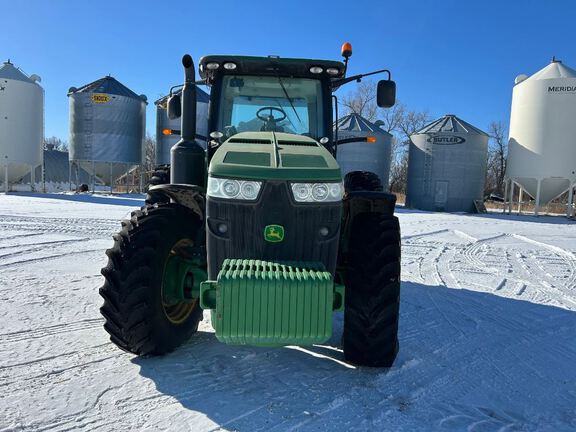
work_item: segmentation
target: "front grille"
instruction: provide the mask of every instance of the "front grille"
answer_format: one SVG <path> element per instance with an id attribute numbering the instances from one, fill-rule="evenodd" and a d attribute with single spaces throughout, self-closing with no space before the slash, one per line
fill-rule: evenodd
<path id="1" fill-rule="evenodd" d="M 278 145 L 296 146 L 315 147 L 319 147 L 317 146 L 319 145 L 312 141 L 294 141 L 282 140 L 278 140 Z"/>
<path id="2" fill-rule="evenodd" d="M 209 259 L 209 278 L 214 281 L 225 259 L 257 259 L 273 261 L 295 261 L 322 262 L 329 272 L 334 273 L 336 264 L 339 236 L 341 212 L 341 203 L 310 203 L 296 204 L 293 199 L 287 182 L 264 182 L 259 199 L 255 202 L 207 198 L 207 247 Z M 264 230 L 267 225 L 280 225 L 284 227 L 284 239 L 280 242 L 269 242 L 264 239 Z M 322 227 L 328 228 L 328 235 L 324 237 L 319 233 Z M 217 227 L 224 223 L 227 227 L 226 232 L 221 233 Z"/>
<path id="3" fill-rule="evenodd" d="M 266 139 L 254 139 L 236 138 L 232 138 L 228 141 L 231 143 L 252 144 L 271 144 L 271 141 Z"/>

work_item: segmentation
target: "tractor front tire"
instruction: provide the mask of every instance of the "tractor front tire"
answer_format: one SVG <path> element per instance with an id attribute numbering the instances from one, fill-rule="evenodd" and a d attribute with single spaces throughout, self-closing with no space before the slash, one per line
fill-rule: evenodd
<path id="1" fill-rule="evenodd" d="M 367 171 L 354 171 L 347 173 L 344 179 L 344 184 L 346 192 L 359 191 L 383 191 L 383 186 L 380 178 L 375 173 Z"/>
<path id="2" fill-rule="evenodd" d="M 363 213 L 356 216 L 352 223 L 348 254 L 348 266 L 345 276 L 346 287 L 343 347 L 345 359 L 354 364 L 373 367 L 388 367 L 392 366 L 399 348 L 398 339 L 398 328 L 400 297 L 400 229 L 397 217 L 376 213 Z"/>
<path id="3" fill-rule="evenodd" d="M 123 229 L 114 237 L 114 246 L 107 250 L 108 264 L 102 270 L 105 281 L 99 292 L 105 301 L 100 310 L 105 319 L 104 329 L 110 334 L 110 340 L 123 350 L 139 355 L 159 355 L 172 351 L 186 341 L 196 332 L 203 315 L 198 301 L 191 303 L 182 302 L 167 306 L 164 302 L 162 290 L 165 265 L 169 257 L 178 250 L 176 245 L 185 243 L 189 245 L 197 239 L 202 225 L 197 215 L 186 208 L 177 204 L 164 204 L 132 212 L 131 219 L 122 222 Z"/>

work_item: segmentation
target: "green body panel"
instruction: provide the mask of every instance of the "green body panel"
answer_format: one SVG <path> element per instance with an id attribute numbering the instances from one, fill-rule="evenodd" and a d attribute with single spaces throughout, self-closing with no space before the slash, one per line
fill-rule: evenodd
<path id="1" fill-rule="evenodd" d="M 249 179 L 268 179 L 310 182 L 320 181 L 337 182 L 342 180 L 340 167 L 330 152 L 311 138 L 299 135 L 275 132 L 243 132 L 235 135 L 222 144 L 212 158 L 209 168 L 210 176 Z"/>
<path id="2" fill-rule="evenodd" d="M 218 276 L 218 280 L 202 282 L 200 292 L 200 303 L 203 309 L 212 309 L 212 324 L 220 341 L 231 344 L 270 346 L 293 345 L 306 345 L 324 342 L 330 338 L 332 331 L 332 310 L 341 310 L 344 303 L 344 287 L 334 284 L 331 274 L 325 270 L 322 264 L 314 263 L 279 263 L 255 260 L 226 259 Z"/>

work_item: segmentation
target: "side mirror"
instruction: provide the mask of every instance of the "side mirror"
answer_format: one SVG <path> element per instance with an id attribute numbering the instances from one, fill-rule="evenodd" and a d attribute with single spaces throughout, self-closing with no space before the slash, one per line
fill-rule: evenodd
<path id="1" fill-rule="evenodd" d="M 182 107 L 181 98 L 179 94 L 176 94 L 171 96 L 168 100 L 167 107 L 167 113 L 169 120 L 173 120 L 177 119 L 181 117 Z"/>
<path id="2" fill-rule="evenodd" d="M 382 108 L 389 108 L 395 105 L 396 95 L 396 85 L 394 81 L 390 80 L 382 80 L 378 82 L 377 89 L 377 105 Z"/>

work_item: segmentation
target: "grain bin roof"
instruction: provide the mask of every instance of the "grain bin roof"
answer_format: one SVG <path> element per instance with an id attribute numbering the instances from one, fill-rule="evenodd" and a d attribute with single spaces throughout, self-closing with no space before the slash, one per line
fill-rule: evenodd
<path id="1" fill-rule="evenodd" d="M 560 78 L 572 78 L 576 77 L 576 70 L 572 69 L 564 64 L 559 60 L 553 59 L 551 63 L 545 67 L 528 78 L 529 80 L 555 79 Z"/>
<path id="2" fill-rule="evenodd" d="M 446 133 L 476 134 L 488 136 L 488 134 L 452 114 L 448 114 L 430 123 L 415 133 L 416 134 Z"/>
<path id="3" fill-rule="evenodd" d="M 7 79 L 27 82 L 35 84 L 35 81 L 31 79 L 25 74 L 17 68 L 9 61 L 4 62 L 0 70 L 0 79 Z"/>
<path id="4" fill-rule="evenodd" d="M 100 93 L 117 95 L 136 99 L 140 99 L 142 98 L 111 76 L 107 76 L 85 85 L 77 89 L 73 88 L 70 89 L 69 94 L 74 93 Z"/>
<path id="5" fill-rule="evenodd" d="M 389 133 L 383 130 L 378 126 L 356 113 L 353 113 L 341 118 L 337 122 L 338 127 L 339 131 L 360 132 L 374 133 L 386 135 L 390 135 Z"/>

